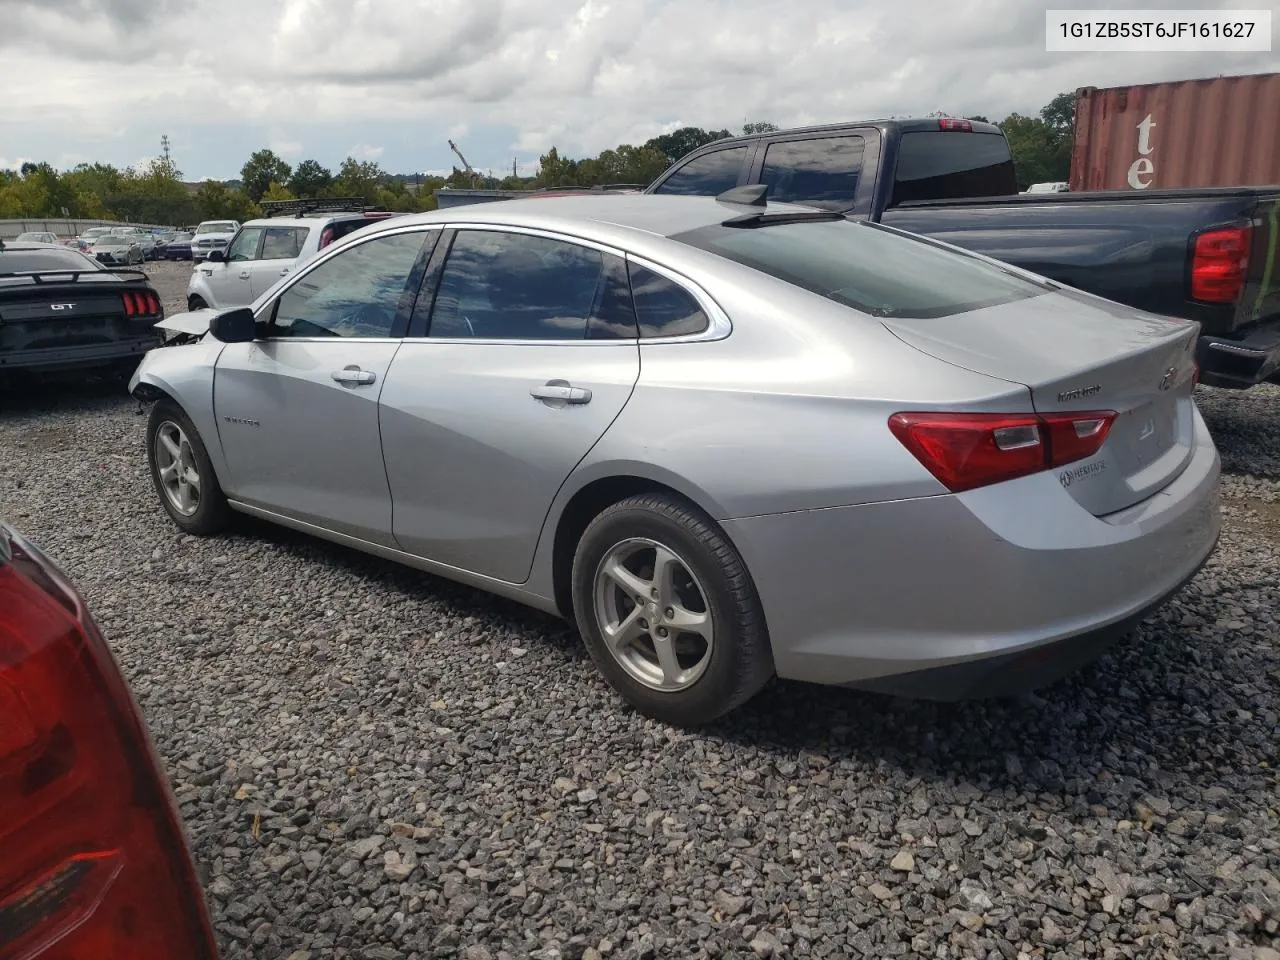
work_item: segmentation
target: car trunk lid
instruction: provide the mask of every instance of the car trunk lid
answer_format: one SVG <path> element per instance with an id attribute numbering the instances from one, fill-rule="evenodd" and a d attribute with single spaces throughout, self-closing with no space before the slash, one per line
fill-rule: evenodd
<path id="1" fill-rule="evenodd" d="M 1042 415 L 1094 411 L 1114 411 L 1117 415 L 1105 442 L 1096 455 L 1056 469 L 1063 486 L 1082 507 L 1099 516 L 1122 510 L 1158 492 L 1181 473 L 1193 453 L 1194 351 L 1199 325 L 1187 321 L 1158 317 L 1074 291 L 1066 290 L 988 308 L 932 319 L 889 318 L 882 321 L 896 336 L 922 352 L 965 368 L 1027 387 L 1035 412 Z"/>

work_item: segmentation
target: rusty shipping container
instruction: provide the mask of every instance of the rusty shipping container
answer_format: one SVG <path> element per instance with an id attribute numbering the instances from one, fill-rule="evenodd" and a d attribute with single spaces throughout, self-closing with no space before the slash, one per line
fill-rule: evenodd
<path id="1" fill-rule="evenodd" d="M 1280 72 L 1109 88 L 1082 88 L 1077 95 L 1074 144 L 1070 173 L 1071 191 L 1213 187 L 1218 186 L 1263 186 L 1280 184 Z"/>

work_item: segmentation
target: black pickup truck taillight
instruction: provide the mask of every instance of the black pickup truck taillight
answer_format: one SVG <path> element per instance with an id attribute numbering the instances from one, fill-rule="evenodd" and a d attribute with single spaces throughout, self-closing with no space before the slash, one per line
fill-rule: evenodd
<path id="1" fill-rule="evenodd" d="M 1204 231 L 1195 238 L 1191 266 L 1191 299 L 1206 303 L 1226 304 L 1235 303 L 1243 291 L 1246 279 L 1250 247 L 1252 240 L 1252 226 L 1243 225 Z"/>

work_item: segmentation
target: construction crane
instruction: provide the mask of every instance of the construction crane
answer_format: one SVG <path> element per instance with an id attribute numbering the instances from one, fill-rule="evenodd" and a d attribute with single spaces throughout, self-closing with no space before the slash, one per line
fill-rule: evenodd
<path id="1" fill-rule="evenodd" d="M 478 185 L 481 176 L 474 170 L 453 140 L 449 138 L 448 143 L 453 152 L 463 164 L 466 172 L 472 177 L 473 185 Z"/>

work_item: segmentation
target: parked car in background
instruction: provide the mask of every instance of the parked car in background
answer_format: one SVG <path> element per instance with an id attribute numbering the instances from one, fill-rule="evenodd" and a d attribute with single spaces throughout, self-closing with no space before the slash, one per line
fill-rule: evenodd
<path id="1" fill-rule="evenodd" d="M 160 506 L 184 533 L 214 534 L 239 510 L 574 618 L 601 673 L 634 706 L 670 723 L 705 723 L 750 698 L 771 675 L 950 699 L 1036 687 L 1096 656 L 1201 567 L 1217 540 L 1219 456 L 1193 400 L 1196 325 L 1115 304 L 926 238 L 798 205 L 763 205 L 751 189 L 723 198 L 632 196 L 542 198 L 476 205 L 460 226 L 456 210 L 406 216 L 371 226 L 323 250 L 248 308 L 181 314 L 162 325 L 197 342 L 150 351 L 131 380 L 132 395 L 152 405 L 145 450 Z"/>
<path id="2" fill-rule="evenodd" d="M 105 226 L 86 228 L 80 235 L 78 239 L 84 242 L 88 247 L 92 247 L 93 243 L 100 237 L 112 232 L 114 228 Z"/>
<path id="3" fill-rule="evenodd" d="M 92 247 L 92 255 L 99 261 L 105 264 L 123 264 L 127 265 L 144 262 L 145 257 L 142 246 L 137 235 L 131 232 L 111 232 L 95 238 Z"/>
<path id="4" fill-rule="evenodd" d="M 17 242 L 36 243 L 57 244 L 60 242 L 55 234 L 51 232 L 39 231 L 29 231 L 19 234 L 17 238 Z"/>
<path id="5" fill-rule="evenodd" d="M 193 233 L 184 231 L 179 231 L 167 237 L 162 243 L 158 244 L 157 253 L 157 259 L 172 260 L 193 260 L 192 243 Z"/>
<path id="6" fill-rule="evenodd" d="M 25 960 L 122 957 L 216 960 L 217 952 L 207 909 L 173 795 L 139 709 L 112 652 L 79 593 L 50 558 L 6 524 L 0 523 L 0 774 L 0 922 L 4 957 Z"/>
<path id="7" fill-rule="evenodd" d="M 192 273 L 188 289 L 188 309 L 237 306 L 249 304 L 297 266 L 333 242 L 370 224 L 395 215 L 384 211 L 364 211 L 362 198 L 339 198 L 333 200 L 269 201 L 261 204 L 270 216 L 244 223 L 225 251 L 214 250 Z"/>
<path id="8" fill-rule="evenodd" d="M 716 141 L 683 157 L 647 189 L 660 195 L 715 195 L 736 185 L 764 184 L 771 199 L 817 206 L 929 236 L 1000 259 L 1063 283 L 1146 311 L 1197 321 L 1203 329 L 1198 351 L 1202 383 L 1242 389 L 1280 375 L 1280 187 L 1019 194 L 1009 146 L 999 126 L 973 121 L 946 118 L 842 124 L 782 131 Z"/>
<path id="9" fill-rule="evenodd" d="M 144 272 L 126 269 L 108 270 L 100 262 L 65 247 L 11 242 L 0 244 L 0 382 L 22 375 L 94 371 L 123 374 L 131 372 L 144 353 L 163 342 L 154 324 L 164 316 L 159 296 Z"/>
<path id="10" fill-rule="evenodd" d="M 240 225 L 237 221 L 219 220 L 202 222 L 196 227 L 192 241 L 192 247 L 193 259 L 198 262 L 206 259 L 211 251 L 225 249 L 227 245 L 235 235 Z"/>

